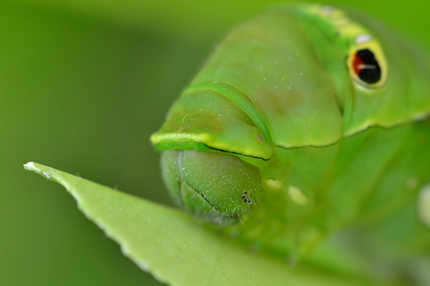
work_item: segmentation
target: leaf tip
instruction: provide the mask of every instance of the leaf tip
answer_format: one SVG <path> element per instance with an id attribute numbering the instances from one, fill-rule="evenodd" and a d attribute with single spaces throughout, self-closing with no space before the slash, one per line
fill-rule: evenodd
<path id="1" fill-rule="evenodd" d="M 47 179 L 49 179 L 49 181 L 52 177 L 51 173 L 47 171 L 43 171 L 46 170 L 46 167 L 39 164 L 35 163 L 31 161 L 25 164 L 24 163 L 24 168 L 27 170 L 34 172 L 41 175 Z"/>
<path id="2" fill-rule="evenodd" d="M 25 164 L 24 163 L 24 168 L 27 170 L 32 171 L 36 171 L 36 168 L 34 162 L 29 162 Z"/>

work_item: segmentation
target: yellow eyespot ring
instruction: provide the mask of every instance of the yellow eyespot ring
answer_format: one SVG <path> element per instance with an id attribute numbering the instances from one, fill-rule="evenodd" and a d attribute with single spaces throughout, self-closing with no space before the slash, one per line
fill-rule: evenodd
<path id="1" fill-rule="evenodd" d="M 362 34 L 355 37 L 354 45 L 350 48 L 347 63 L 350 75 L 356 85 L 367 90 L 371 90 L 383 88 L 385 86 L 388 76 L 388 66 L 381 44 L 369 34 Z"/>
<path id="2" fill-rule="evenodd" d="M 343 10 L 329 6 L 315 4 L 307 6 L 307 10 L 311 13 L 323 19 L 333 27 L 333 33 L 340 37 L 348 48 L 348 55 L 346 55 L 346 63 L 351 77 L 356 87 L 369 92 L 383 88 L 387 82 L 388 76 L 388 64 L 381 43 L 363 26 L 353 21 Z"/>

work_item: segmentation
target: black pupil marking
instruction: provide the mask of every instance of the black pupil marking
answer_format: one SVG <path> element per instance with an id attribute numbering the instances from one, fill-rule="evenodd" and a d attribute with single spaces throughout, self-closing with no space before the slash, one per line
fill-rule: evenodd
<path id="1" fill-rule="evenodd" d="M 364 49 L 357 51 L 356 56 L 357 57 L 361 60 L 362 64 L 360 66 L 356 67 L 359 70 L 358 75 L 361 80 L 369 84 L 373 84 L 378 82 L 381 78 L 381 69 L 377 60 L 376 59 L 374 54 L 368 49 Z"/>

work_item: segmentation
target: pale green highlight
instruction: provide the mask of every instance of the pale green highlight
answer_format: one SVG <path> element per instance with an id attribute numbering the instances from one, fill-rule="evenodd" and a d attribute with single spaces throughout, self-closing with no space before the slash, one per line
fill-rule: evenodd
<path id="1" fill-rule="evenodd" d="M 420 192 L 418 199 L 418 213 L 420 218 L 424 224 L 430 228 L 430 185 L 425 185 Z"/>
<path id="2" fill-rule="evenodd" d="M 308 203 L 308 199 L 307 198 L 302 192 L 300 189 L 294 186 L 290 186 L 288 189 L 288 192 L 292 200 L 298 204 L 304 206 Z"/>

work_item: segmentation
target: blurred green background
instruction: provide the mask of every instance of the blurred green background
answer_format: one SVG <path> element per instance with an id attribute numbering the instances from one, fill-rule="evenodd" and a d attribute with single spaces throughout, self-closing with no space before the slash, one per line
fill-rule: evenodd
<path id="1" fill-rule="evenodd" d="M 121 254 L 119 247 L 77 210 L 75 201 L 60 186 L 24 170 L 22 165 L 28 161 L 35 161 L 140 196 L 166 204 L 171 204 L 160 178 L 158 161 L 159 155 L 151 148 L 148 137 L 160 126 L 171 103 L 194 74 L 214 44 L 229 27 L 252 16 L 269 5 L 271 0 L 219 0 L 215 1 L 181 0 L 56 0 L 10 1 L 0 0 L 0 121 L 1 125 L 0 256 L 0 285 L 161 285 L 155 279 L 142 271 Z M 415 0 L 396 2 L 389 0 L 351 0 L 347 1 L 319 1 L 334 4 L 349 4 L 376 16 L 430 48 L 428 14 L 430 2 Z"/>

